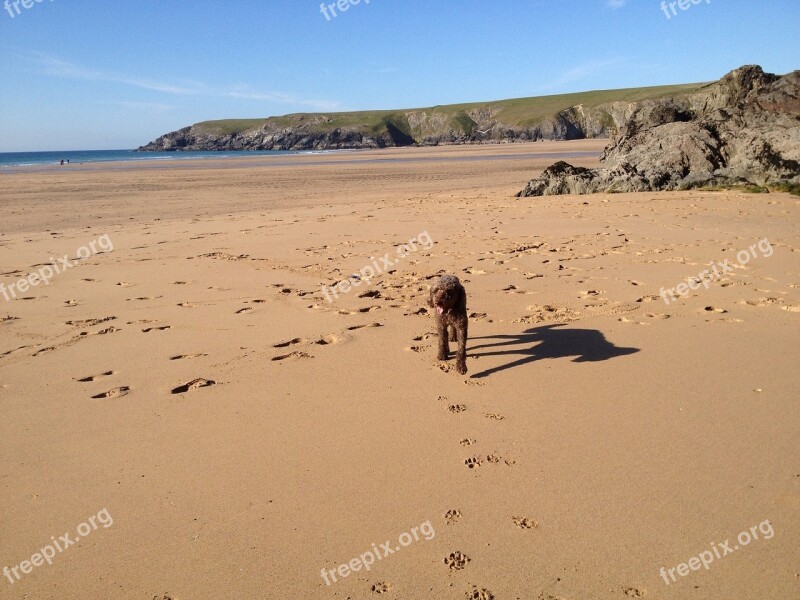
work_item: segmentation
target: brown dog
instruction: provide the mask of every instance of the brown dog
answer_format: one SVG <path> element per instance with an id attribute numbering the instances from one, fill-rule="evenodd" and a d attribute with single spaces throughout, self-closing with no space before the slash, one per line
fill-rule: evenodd
<path id="1" fill-rule="evenodd" d="M 458 349 L 456 355 L 456 370 L 461 374 L 467 373 L 466 360 L 466 346 L 468 334 L 468 320 L 466 306 L 466 292 L 458 278 L 452 275 L 442 275 L 433 284 L 430 290 L 429 306 L 436 309 L 435 318 L 439 338 L 437 360 L 447 360 L 450 352 L 449 341 L 458 342 Z"/>

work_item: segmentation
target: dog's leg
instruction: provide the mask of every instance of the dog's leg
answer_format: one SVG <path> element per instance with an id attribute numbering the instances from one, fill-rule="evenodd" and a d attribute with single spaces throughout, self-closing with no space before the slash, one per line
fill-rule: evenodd
<path id="1" fill-rule="evenodd" d="M 439 342 L 438 340 L 438 351 L 437 360 L 445 360 L 449 357 L 448 328 L 444 319 L 440 318 L 436 320 Z"/>
<path id="2" fill-rule="evenodd" d="M 460 320 L 456 329 L 458 336 L 458 347 L 456 361 L 456 371 L 462 375 L 467 373 L 466 358 L 466 348 L 468 333 L 468 321 L 465 317 L 463 320 Z"/>
<path id="3" fill-rule="evenodd" d="M 457 337 L 457 332 L 455 327 L 452 323 L 448 326 L 449 336 L 449 341 L 452 342 L 457 342 L 458 338 Z"/>

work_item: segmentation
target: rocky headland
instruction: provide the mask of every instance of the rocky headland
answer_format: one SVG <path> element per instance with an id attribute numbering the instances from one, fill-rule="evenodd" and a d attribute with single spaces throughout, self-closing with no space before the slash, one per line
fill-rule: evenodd
<path id="1" fill-rule="evenodd" d="M 744 66 L 726 75 L 719 81 L 693 94 L 641 101 L 632 108 L 630 115 L 617 130 L 601 159 L 604 166 L 596 169 L 576 167 L 564 162 L 554 164 L 533 180 L 519 193 L 519 197 L 553 195 L 671 190 L 711 187 L 755 186 L 761 188 L 777 187 L 796 190 L 800 182 L 800 70 L 782 76 L 766 73 L 758 66 Z"/>
<path id="2" fill-rule="evenodd" d="M 522 142 L 550 140 L 567 140 L 610 137 L 628 120 L 639 100 L 678 96 L 701 90 L 706 84 L 681 85 L 599 91 L 479 103 L 394 111 L 369 111 L 345 113 L 301 113 L 263 119 L 214 121 L 200 123 L 166 134 L 138 149 L 144 151 L 332 150 L 461 144 Z"/>

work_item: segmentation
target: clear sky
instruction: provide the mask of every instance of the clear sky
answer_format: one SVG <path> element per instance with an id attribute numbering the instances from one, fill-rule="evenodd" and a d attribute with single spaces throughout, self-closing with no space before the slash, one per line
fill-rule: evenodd
<path id="1" fill-rule="evenodd" d="M 675 14 L 657 0 L 368 0 L 325 17 L 317 0 L 37 0 L 0 1 L 0 108 L 0 151 L 100 149 L 134 148 L 167 132 L 207 119 L 264 117 L 302 111 L 407 108 L 578 91 L 715 80 L 742 64 L 760 64 L 768 71 L 782 74 L 800 68 L 800 0 L 681 0 L 685 11 L 675 2 Z"/>

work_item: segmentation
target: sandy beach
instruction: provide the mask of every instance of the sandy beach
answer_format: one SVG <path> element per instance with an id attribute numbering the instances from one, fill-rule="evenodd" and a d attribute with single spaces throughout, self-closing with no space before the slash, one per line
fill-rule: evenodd
<path id="1" fill-rule="evenodd" d="M 0 387 L 2 468 L 0 472 L 0 597 L 12 599 L 400 599 L 555 600 L 620 599 L 756 600 L 800 597 L 800 371 L 800 198 L 791 195 L 701 191 L 528 198 L 513 197 L 533 177 L 563 155 L 579 166 L 594 166 L 607 140 L 389 150 L 162 164 L 77 165 L 0 174 Z M 457 274 L 467 290 L 470 331 L 466 376 L 436 358 L 436 335 L 427 292 L 437 273 Z M 44 550 L 68 534 L 50 558 Z"/>

